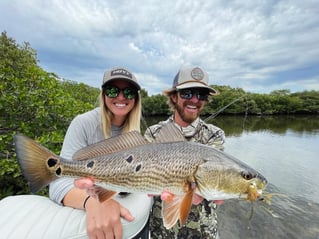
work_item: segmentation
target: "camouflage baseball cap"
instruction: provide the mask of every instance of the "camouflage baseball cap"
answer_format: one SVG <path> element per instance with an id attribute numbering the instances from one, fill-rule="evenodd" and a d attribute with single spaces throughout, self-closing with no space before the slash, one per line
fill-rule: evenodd
<path id="1" fill-rule="evenodd" d="M 104 73 L 102 87 L 107 83 L 109 83 L 114 80 L 123 80 L 128 82 L 135 86 L 139 91 L 141 88 L 137 81 L 136 77 L 129 71 L 126 69 L 122 67 L 116 67 L 109 70 Z"/>
<path id="2" fill-rule="evenodd" d="M 208 85 L 208 77 L 209 79 L 207 72 L 206 72 L 199 67 L 187 67 L 189 68 L 184 68 L 180 69 L 174 79 L 172 88 L 171 88 L 164 91 L 162 92 L 167 95 L 168 94 L 174 91 L 181 90 L 179 89 L 194 88 L 205 88 L 209 90 L 211 96 L 212 95 L 217 95 L 220 93 L 219 92 Z"/>

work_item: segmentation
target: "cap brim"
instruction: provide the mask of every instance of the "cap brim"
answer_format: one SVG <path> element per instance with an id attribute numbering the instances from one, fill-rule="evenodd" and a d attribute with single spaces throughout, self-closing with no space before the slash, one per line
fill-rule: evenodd
<path id="1" fill-rule="evenodd" d="M 211 96 L 212 95 L 218 95 L 219 93 L 218 91 L 211 87 L 207 85 L 197 82 L 187 82 L 187 83 L 176 86 L 176 88 L 175 90 L 177 90 L 191 88 L 204 88 L 209 90 Z"/>
<path id="2" fill-rule="evenodd" d="M 116 80 L 120 80 L 125 81 L 131 84 L 137 88 L 139 90 L 141 90 L 141 88 L 139 84 L 134 81 L 130 79 L 119 77 L 121 78 L 114 78 L 104 83 L 102 86 L 103 87 L 104 85 Z"/>

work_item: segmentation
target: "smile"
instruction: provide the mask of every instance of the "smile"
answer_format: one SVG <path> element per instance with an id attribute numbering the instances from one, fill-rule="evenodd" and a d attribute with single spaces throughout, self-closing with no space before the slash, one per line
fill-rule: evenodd
<path id="1" fill-rule="evenodd" d="M 114 105 L 117 107 L 122 108 L 126 106 L 128 104 L 120 103 L 115 103 Z"/>

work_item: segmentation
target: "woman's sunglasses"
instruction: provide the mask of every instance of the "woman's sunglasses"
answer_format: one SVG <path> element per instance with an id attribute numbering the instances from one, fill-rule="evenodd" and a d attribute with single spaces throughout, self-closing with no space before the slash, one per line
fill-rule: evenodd
<path id="1" fill-rule="evenodd" d="M 192 99 L 192 97 L 196 95 L 197 99 L 200 100 L 207 100 L 209 95 L 209 91 L 205 90 L 197 89 L 180 89 L 182 90 L 178 90 L 179 94 L 182 99 Z"/>
<path id="2" fill-rule="evenodd" d="M 133 87 L 129 87 L 121 89 L 115 86 L 105 86 L 104 89 L 104 93 L 107 97 L 112 98 L 117 98 L 121 91 L 122 91 L 125 98 L 130 100 L 136 97 L 138 93 L 137 89 Z"/>

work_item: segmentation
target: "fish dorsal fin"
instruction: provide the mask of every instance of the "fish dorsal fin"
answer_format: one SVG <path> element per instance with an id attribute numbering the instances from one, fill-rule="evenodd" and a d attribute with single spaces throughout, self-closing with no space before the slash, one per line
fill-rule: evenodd
<path id="1" fill-rule="evenodd" d="M 163 126 L 162 127 L 159 132 L 156 136 L 155 143 L 176 142 L 185 141 L 187 141 L 186 140 L 182 133 L 177 127 L 174 123 L 168 123 Z"/>
<path id="2" fill-rule="evenodd" d="M 137 131 L 129 131 L 131 132 L 123 133 L 120 135 L 109 138 L 97 143 L 90 145 L 79 150 L 73 155 L 73 159 L 76 160 L 85 160 L 91 158 L 100 156 L 120 151 L 124 149 L 126 149 L 146 144 L 148 143 L 144 137 Z"/>
<path id="3" fill-rule="evenodd" d="M 192 204 L 192 200 L 195 189 L 190 187 L 189 185 L 187 193 L 186 194 L 177 196 L 178 195 L 174 195 L 170 200 L 162 201 L 162 211 L 163 223 L 166 228 L 169 229 L 173 227 L 179 219 L 180 223 L 180 225 L 184 225 L 185 224 L 191 208 Z"/>

